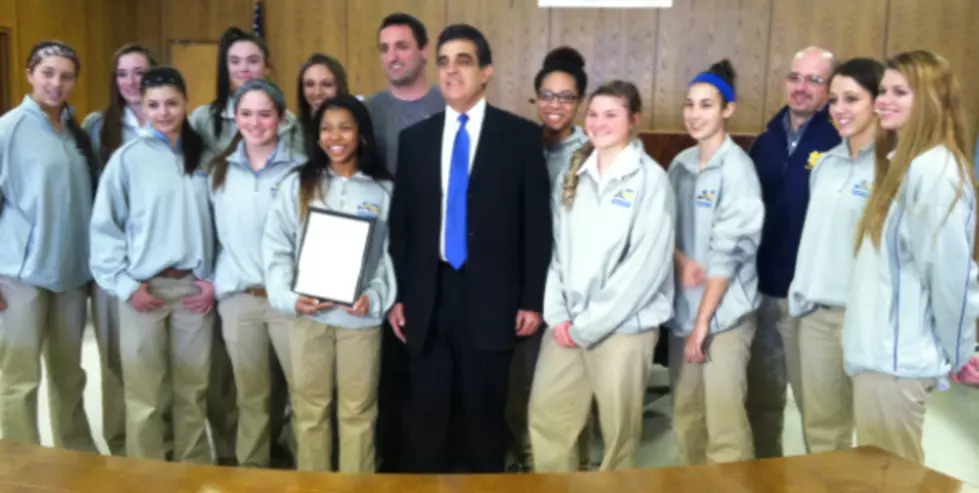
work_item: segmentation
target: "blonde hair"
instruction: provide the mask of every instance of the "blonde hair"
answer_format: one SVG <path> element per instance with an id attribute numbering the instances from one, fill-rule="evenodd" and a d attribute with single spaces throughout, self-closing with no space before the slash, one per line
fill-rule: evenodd
<path id="1" fill-rule="evenodd" d="M 947 60 L 931 51 L 916 50 L 898 54 L 887 61 L 886 68 L 898 71 L 906 78 L 915 98 L 909 116 L 900 133 L 878 127 L 875 148 L 875 177 L 872 192 L 857 231 L 856 248 L 859 249 L 865 235 L 869 236 L 874 246 L 879 247 L 885 220 L 913 160 L 925 152 L 937 146 L 945 146 L 955 159 L 960 178 L 957 187 L 955 199 L 950 206 L 949 213 L 957 200 L 963 196 L 966 185 L 975 181 L 971 164 L 974 150 L 972 141 L 968 136 L 968 124 L 961 100 L 959 86 Z M 893 159 L 887 158 L 893 151 Z"/>
<path id="2" fill-rule="evenodd" d="M 595 149 L 594 144 L 589 140 L 578 149 L 571 157 L 568 170 L 564 178 L 562 187 L 563 191 L 562 201 L 566 211 L 572 208 L 579 182 L 579 172 L 581 168 Z M 637 87 L 630 82 L 619 80 L 613 80 L 597 88 L 589 97 L 589 103 L 597 96 L 604 95 L 618 97 L 624 100 L 626 107 L 629 111 L 630 118 L 642 113 L 641 99 Z"/>

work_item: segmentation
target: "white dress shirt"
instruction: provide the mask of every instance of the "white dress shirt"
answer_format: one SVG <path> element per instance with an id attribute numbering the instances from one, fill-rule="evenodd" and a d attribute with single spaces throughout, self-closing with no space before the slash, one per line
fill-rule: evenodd
<path id="1" fill-rule="evenodd" d="M 441 211 L 442 223 L 440 233 L 440 255 L 442 260 L 446 261 L 445 250 L 445 223 L 452 156 L 455 139 L 460 126 L 459 119 L 460 113 L 449 106 L 446 106 L 444 127 L 442 140 L 441 167 L 441 182 L 442 190 Z M 465 127 L 469 137 L 469 171 L 471 172 L 485 116 L 486 102 L 485 98 L 481 98 L 466 114 L 469 118 Z"/>

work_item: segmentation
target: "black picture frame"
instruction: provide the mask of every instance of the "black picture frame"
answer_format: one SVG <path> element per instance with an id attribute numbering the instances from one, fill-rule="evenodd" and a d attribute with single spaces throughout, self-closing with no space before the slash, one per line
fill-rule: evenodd
<path id="1" fill-rule="evenodd" d="M 296 263 L 294 267 L 292 289 L 295 294 L 315 299 L 321 302 L 329 302 L 348 307 L 353 306 L 362 294 L 366 266 L 376 229 L 376 218 L 346 213 L 318 207 L 310 207 L 307 218 L 304 222 Z M 340 300 L 321 297 L 310 293 L 300 292 L 296 290 L 299 278 L 299 262 L 306 247 L 305 241 L 310 222 L 314 215 L 328 215 L 368 224 L 368 231 L 359 264 L 357 279 L 357 285 L 354 292 L 353 301 Z"/>

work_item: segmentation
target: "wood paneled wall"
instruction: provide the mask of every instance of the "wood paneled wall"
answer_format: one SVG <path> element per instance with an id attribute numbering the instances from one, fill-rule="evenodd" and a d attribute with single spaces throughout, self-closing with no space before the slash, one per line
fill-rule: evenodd
<path id="1" fill-rule="evenodd" d="M 126 0 L 0 0 L 0 26 L 11 30 L 12 44 L 11 49 L 13 74 L 12 81 L 0 81 L 0 84 L 11 84 L 12 102 L 17 105 L 30 88 L 24 71 L 30 49 L 36 42 L 47 39 L 58 39 L 70 44 L 78 51 L 82 64 L 82 72 L 70 100 L 77 110 L 79 120 L 92 110 L 104 107 L 108 100 L 108 91 L 112 69 L 111 65 L 112 53 L 121 45 L 136 40 L 136 27 L 131 20 L 136 19 L 137 1 Z"/>
<path id="2" fill-rule="evenodd" d="M 418 16 L 426 25 L 433 44 L 440 30 L 450 23 L 469 22 L 482 30 L 491 42 L 496 70 L 488 92 L 491 101 L 512 111 L 534 118 L 532 79 L 548 49 L 564 44 L 572 45 L 586 56 L 591 89 L 612 78 L 630 79 L 639 87 L 644 103 L 644 127 L 655 131 L 682 130 L 682 104 L 688 79 L 722 57 L 730 58 L 738 72 L 739 107 L 730 130 L 737 132 L 758 132 L 784 102 L 784 78 L 794 52 L 810 44 L 825 46 L 843 58 L 868 55 L 879 59 L 912 48 L 932 49 L 948 58 L 956 69 L 970 114 L 979 111 L 979 68 L 979 50 L 975 50 L 971 27 L 979 24 L 979 0 L 679 0 L 671 9 L 539 9 L 536 0 L 266 0 L 266 36 L 272 52 L 275 76 L 295 107 L 297 69 L 310 53 L 318 51 L 334 55 L 345 64 L 353 91 L 367 95 L 386 86 L 377 55 L 375 30 L 385 14 L 400 10 Z M 215 41 L 229 24 L 251 29 L 253 0 L 1 0 L 0 25 L 17 27 L 17 64 L 21 66 L 27 49 L 37 39 L 57 36 L 77 46 L 85 59 L 85 72 L 73 102 L 82 110 L 104 104 L 111 51 L 124 42 L 134 40 L 145 44 L 166 61 L 170 40 Z M 434 81 L 434 62 L 427 68 Z"/>

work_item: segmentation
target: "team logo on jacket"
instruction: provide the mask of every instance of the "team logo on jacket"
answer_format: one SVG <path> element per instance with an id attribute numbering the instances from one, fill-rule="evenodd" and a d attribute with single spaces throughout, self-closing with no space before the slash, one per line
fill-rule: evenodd
<path id="1" fill-rule="evenodd" d="M 864 198 L 869 198 L 871 191 L 871 184 L 866 180 L 862 180 L 858 183 L 854 184 L 851 191 L 852 195 Z"/>
<path id="2" fill-rule="evenodd" d="M 811 170 L 815 168 L 821 158 L 823 154 L 817 151 L 813 151 L 809 156 L 807 163 L 805 167 L 806 169 Z"/>
<path id="3" fill-rule="evenodd" d="M 715 204 L 717 196 L 716 190 L 708 190 L 704 189 L 695 196 L 695 205 L 699 207 L 708 208 L 713 208 Z"/>
<path id="4" fill-rule="evenodd" d="M 616 193 L 613 197 L 611 203 L 618 206 L 625 207 L 631 207 L 633 203 L 635 196 L 635 191 L 630 188 L 626 188 Z"/>
<path id="5" fill-rule="evenodd" d="M 270 187 L 270 194 L 273 199 L 275 198 L 280 187 L 279 184 L 276 184 Z"/>
<path id="6" fill-rule="evenodd" d="M 363 202 L 357 206 L 357 214 L 361 216 L 375 217 L 380 215 L 380 205 L 375 203 L 369 202 Z"/>

